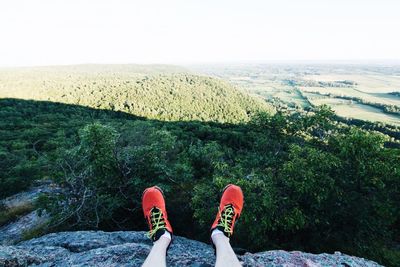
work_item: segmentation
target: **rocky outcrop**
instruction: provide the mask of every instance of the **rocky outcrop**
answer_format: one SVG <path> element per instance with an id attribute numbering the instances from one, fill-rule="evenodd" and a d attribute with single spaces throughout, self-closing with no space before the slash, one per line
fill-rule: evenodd
<path id="1" fill-rule="evenodd" d="M 151 248 L 152 243 L 145 236 L 145 232 L 127 232 L 78 231 L 80 232 L 67 232 L 53 233 L 12 246 L 0 246 L 0 266 L 127 266 L 141 266 Z M 253 254 L 249 253 L 239 256 L 240 261 L 246 266 L 353 266 L 381 266 L 374 262 L 360 258 L 349 256 L 338 252 L 334 254 L 313 254 L 298 252 L 274 251 L 267 251 Z M 167 256 L 168 266 L 214 266 L 215 259 L 214 252 L 211 246 L 201 242 L 191 240 L 181 237 L 175 237 Z"/>
<path id="2" fill-rule="evenodd" d="M 39 181 L 36 186 L 27 191 L 16 194 L 0 201 L 0 204 L 9 210 L 14 210 L 26 207 L 31 207 L 18 216 L 18 218 L 0 227 L 0 245 L 6 245 L 13 244 L 22 240 L 24 234 L 35 229 L 39 228 L 47 223 L 50 217 L 46 213 L 42 212 L 41 216 L 38 216 L 38 212 L 33 209 L 33 202 L 43 193 L 50 193 L 55 192 L 59 189 L 49 181 Z"/>
<path id="3" fill-rule="evenodd" d="M 50 193 L 54 192 L 59 189 L 49 180 L 45 180 L 43 181 L 37 181 L 35 186 L 31 188 L 27 191 L 24 191 L 4 199 L 0 201 L 2 205 L 9 209 L 14 208 L 28 204 L 32 203 L 34 201 L 43 193 Z"/>
<path id="4" fill-rule="evenodd" d="M 27 233 L 44 225 L 48 222 L 49 218 L 48 214 L 43 214 L 39 216 L 37 211 L 34 211 L 22 216 L 17 220 L 2 227 L 0 227 L 0 245 L 6 245 L 13 244 L 23 239 L 23 236 Z"/>

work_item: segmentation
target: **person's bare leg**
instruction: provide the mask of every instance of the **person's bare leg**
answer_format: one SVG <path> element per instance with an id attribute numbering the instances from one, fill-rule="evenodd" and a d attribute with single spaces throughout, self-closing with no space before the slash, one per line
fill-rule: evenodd
<path id="1" fill-rule="evenodd" d="M 166 252 L 169 245 L 172 239 L 162 236 L 158 240 L 153 243 L 153 246 L 150 252 L 142 266 L 145 267 L 165 267 L 166 265 Z"/>
<path id="2" fill-rule="evenodd" d="M 232 267 L 241 266 L 241 265 L 229 242 L 229 238 L 227 237 L 226 237 L 222 232 L 217 234 L 213 234 L 211 238 L 216 248 L 216 261 L 215 266 L 218 267 L 228 266 Z"/>

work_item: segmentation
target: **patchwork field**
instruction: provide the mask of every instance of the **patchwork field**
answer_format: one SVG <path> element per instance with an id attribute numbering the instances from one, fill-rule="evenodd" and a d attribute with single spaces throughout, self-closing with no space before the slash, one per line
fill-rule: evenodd
<path id="1" fill-rule="evenodd" d="M 259 65 L 234 65 L 224 66 L 220 65 L 210 66 L 197 66 L 191 67 L 196 71 L 211 75 L 227 80 L 236 85 L 243 88 L 252 94 L 260 95 L 266 100 L 287 108 L 296 110 L 326 104 L 332 107 L 338 116 L 374 122 L 381 122 L 395 126 L 400 126 L 400 66 L 378 65 L 276 65 L 257 64 Z"/>

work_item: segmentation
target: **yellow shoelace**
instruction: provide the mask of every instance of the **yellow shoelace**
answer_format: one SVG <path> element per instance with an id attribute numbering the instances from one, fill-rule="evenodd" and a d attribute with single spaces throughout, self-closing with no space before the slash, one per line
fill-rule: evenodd
<path id="1" fill-rule="evenodd" d="M 220 219 L 218 225 L 216 226 L 220 226 L 223 227 L 225 233 L 228 233 L 228 235 L 231 235 L 231 231 L 234 213 L 234 210 L 232 206 L 230 205 L 227 206 L 225 206 L 224 211 L 223 209 L 222 214 L 220 210 L 219 211 L 220 215 Z"/>
<path id="2" fill-rule="evenodd" d="M 147 233 L 147 237 L 151 239 L 156 232 L 161 229 L 165 229 L 165 222 L 162 211 L 161 210 L 157 208 L 153 208 L 151 211 L 151 221 L 152 229 Z"/>

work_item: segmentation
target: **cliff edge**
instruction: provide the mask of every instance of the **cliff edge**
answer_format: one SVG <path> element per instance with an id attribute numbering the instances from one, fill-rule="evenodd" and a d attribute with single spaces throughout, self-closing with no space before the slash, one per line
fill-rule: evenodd
<path id="1" fill-rule="evenodd" d="M 91 231 L 78 231 L 76 232 L 65 232 L 53 233 L 10 246 L 0 246 L 0 266 L 141 266 L 151 248 L 152 242 L 145 236 L 145 232 L 135 232 L 127 231 L 113 232 Z M 350 256 L 337 252 L 333 254 L 313 254 L 294 251 L 290 252 L 276 250 L 256 253 L 247 253 L 238 257 L 244 266 L 366 266 L 382 266 L 374 262 L 361 258 Z M 213 249 L 210 245 L 175 235 L 173 243 L 168 251 L 167 266 L 214 266 L 215 258 Z"/>

